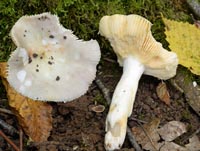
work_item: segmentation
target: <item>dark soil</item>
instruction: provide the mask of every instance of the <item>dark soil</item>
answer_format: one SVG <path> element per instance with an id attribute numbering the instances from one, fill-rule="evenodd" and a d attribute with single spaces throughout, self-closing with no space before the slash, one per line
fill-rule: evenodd
<path id="1" fill-rule="evenodd" d="M 53 110 L 52 114 L 53 116 L 53 129 L 47 142 L 36 144 L 38 143 L 31 143 L 26 142 L 27 138 L 28 137 L 24 136 L 24 151 L 100 151 L 104 151 L 105 120 L 108 110 L 108 106 L 96 84 L 94 82 L 87 93 L 78 99 L 67 103 L 51 103 Z M 166 81 L 167 86 L 171 97 L 171 105 L 167 105 L 160 101 L 156 93 L 156 87 L 161 81 L 152 77 L 143 75 L 140 81 L 132 114 L 128 122 L 129 127 L 138 126 L 138 121 L 135 119 L 141 120 L 144 122 L 148 122 L 155 118 L 161 118 L 161 125 L 172 120 L 177 120 L 186 123 L 188 127 L 188 132 L 180 138 L 179 143 L 185 143 L 180 141 L 193 133 L 200 125 L 200 119 L 190 107 L 186 101 L 183 94 L 178 91 Z M 102 81 L 112 94 L 117 83 L 120 78 L 123 69 L 119 67 L 115 57 L 112 53 L 106 53 L 103 57 L 98 69 L 98 78 L 102 80 Z M 18 129 L 16 117 L 0 112 L 0 118 L 8 123 Z M 9 151 L 13 150 L 1 136 L 0 139 L 0 151 Z M 103 104 L 106 108 L 104 112 L 100 113 L 96 113 L 90 109 L 94 106 L 94 105 Z M 10 135 L 6 130 L 2 128 L 6 135 L 18 145 L 19 145 L 19 135 Z M 127 137 L 121 150 L 132 151 L 134 150 L 129 141 Z M 2 101 L 0 101 L 0 107 L 9 109 L 4 92 L 0 97 Z"/>

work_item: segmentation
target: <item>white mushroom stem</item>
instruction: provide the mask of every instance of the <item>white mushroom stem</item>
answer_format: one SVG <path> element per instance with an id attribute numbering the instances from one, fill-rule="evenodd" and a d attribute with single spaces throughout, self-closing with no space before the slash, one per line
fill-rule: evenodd
<path id="1" fill-rule="evenodd" d="M 126 133 L 127 124 L 127 120 L 128 118 L 131 114 L 135 97 L 137 91 L 138 85 L 139 80 L 144 71 L 145 68 L 143 64 L 141 63 L 136 59 L 132 57 L 128 57 L 124 60 L 123 65 L 123 74 L 114 92 L 108 115 L 106 121 L 106 129 L 105 144 L 106 150 L 110 150 L 119 149 L 122 145 L 124 141 Z"/>

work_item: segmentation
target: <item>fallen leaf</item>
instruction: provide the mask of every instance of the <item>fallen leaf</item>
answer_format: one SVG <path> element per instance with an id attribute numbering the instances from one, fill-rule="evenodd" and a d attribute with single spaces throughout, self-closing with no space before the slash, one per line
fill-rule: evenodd
<path id="1" fill-rule="evenodd" d="M 169 122 L 159 129 L 158 128 L 158 132 L 165 141 L 172 141 L 178 137 L 179 136 L 186 132 L 186 127 L 184 123 L 177 121 L 171 121 Z"/>
<path id="2" fill-rule="evenodd" d="M 163 101 L 165 104 L 170 105 L 170 101 L 171 103 L 169 92 L 168 92 L 166 84 L 163 82 L 159 83 L 160 84 L 156 87 L 156 91 L 157 95 L 161 101 Z"/>
<path id="3" fill-rule="evenodd" d="M 46 141 L 50 134 L 50 132 L 52 128 L 52 118 L 51 114 L 52 108 L 48 103 L 44 102 L 35 101 L 26 97 L 23 96 L 16 92 L 8 83 L 6 79 L 7 75 L 6 68 L 7 64 L 4 62 L 5 63 L 0 63 L 0 76 L 2 77 L 2 81 L 4 85 L 7 92 L 8 101 L 10 106 L 17 117 L 18 121 L 20 125 L 28 136 L 29 136 L 32 141 L 37 142 L 41 142 Z"/>
<path id="4" fill-rule="evenodd" d="M 141 127 L 133 127 L 132 130 L 133 133 L 136 138 L 136 141 L 140 144 L 141 144 L 143 149 L 154 151 L 155 150 L 159 150 L 159 149 L 162 145 L 163 144 L 157 142 L 160 140 L 160 137 L 157 131 L 158 126 L 160 122 L 160 120 L 159 119 L 155 119 L 149 123 L 145 124 Z"/>
<path id="5" fill-rule="evenodd" d="M 144 126 L 134 127 L 132 129 L 132 133 L 133 133 L 135 137 L 137 142 L 141 145 L 143 149 L 150 151 L 195 151 L 199 151 L 200 149 L 200 142 L 198 137 L 196 136 L 190 139 L 190 143 L 185 146 L 181 146 L 173 142 L 172 141 L 179 136 L 186 132 L 186 127 L 184 123 L 177 121 L 173 121 L 169 122 L 162 127 L 160 128 L 158 128 L 160 121 L 159 119 L 154 119 L 154 120 L 150 122 L 143 125 Z M 162 136 L 162 140 L 161 138 Z"/>
<path id="6" fill-rule="evenodd" d="M 199 136 L 194 135 L 193 137 L 189 139 L 189 143 L 186 145 L 185 145 L 188 150 L 193 151 L 199 151 L 200 149 L 200 141 L 198 137 Z"/>
<path id="7" fill-rule="evenodd" d="M 188 151 L 186 148 L 179 145 L 173 142 L 165 142 L 161 147 L 159 151 Z"/>
<path id="8" fill-rule="evenodd" d="M 176 53 L 179 59 L 179 64 L 180 64 L 188 68 L 191 72 L 195 74 L 200 75 L 200 47 L 199 43 L 200 31 L 195 25 L 190 24 L 186 22 L 179 22 L 167 19 L 163 17 L 162 18 L 166 27 L 165 28 L 166 39 L 169 43 L 169 47 L 171 50 L 172 51 Z"/>

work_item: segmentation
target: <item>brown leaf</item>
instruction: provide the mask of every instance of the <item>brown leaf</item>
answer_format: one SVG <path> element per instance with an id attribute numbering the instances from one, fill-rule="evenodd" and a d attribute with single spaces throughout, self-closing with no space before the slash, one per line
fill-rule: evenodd
<path id="1" fill-rule="evenodd" d="M 154 119 L 154 120 L 139 127 L 133 127 L 132 130 L 133 133 L 136 138 L 136 141 L 141 145 L 143 149 L 151 151 L 195 151 L 199 151 L 200 147 L 200 141 L 198 137 L 196 135 L 190 139 L 189 140 L 190 143 L 184 146 L 181 146 L 173 142 L 172 141 L 179 136 L 186 132 L 186 127 L 184 123 L 177 121 L 173 121 L 169 122 L 162 127 L 160 128 L 158 128 L 160 121 L 159 119 Z M 162 136 L 162 140 L 161 138 Z"/>
<path id="2" fill-rule="evenodd" d="M 200 149 L 200 140 L 197 135 L 194 135 L 193 137 L 189 139 L 189 142 L 186 146 L 187 149 L 193 151 L 199 151 Z"/>
<path id="3" fill-rule="evenodd" d="M 161 137 L 166 141 L 172 141 L 178 137 L 179 136 L 186 132 L 186 125 L 184 123 L 177 121 L 171 121 L 169 122 L 159 129 L 158 131 Z"/>
<path id="4" fill-rule="evenodd" d="M 160 122 L 160 120 L 159 119 L 155 119 L 149 123 L 145 124 L 141 127 L 133 127 L 132 130 L 133 133 L 136 138 L 136 141 L 140 144 L 142 145 L 143 149 L 154 151 L 155 150 L 159 150 L 159 149 L 162 144 L 157 142 L 160 140 L 160 137 L 157 131 L 158 126 Z"/>
<path id="5" fill-rule="evenodd" d="M 169 92 L 168 92 L 166 84 L 163 82 L 159 83 L 159 84 L 156 89 L 157 96 L 158 96 L 160 100 L 164 102 L 165 104 L 170 105 L 170 101 L 171 103 Z"/>
<path id="6" fill-rule="evenodd" d="M 186 148 L 179 145 L 173 142 L 164 142 L 164 145 L 161 146 L 159 150 L 160 151 L 188 151 Z"/>
<path id="7" fill-rule="evenodd" d="M 23 96 L 16 92 L 8 83 L 6 79 L 6 68 L 7 64 L 4 62 L 5 63 L 0 63 L 0 75 L 2 78 L 3 83 L 7 92 L 8 101 L 10 106 L 17 117 L 18 120 L 20 125 L 28 136 L 29 136 L 32 141 L 37 142 L 41 142 L 46 141 L 50 134 L 50 132 L 52 128 L 52 118 L 51 114 L 52 108 L 48 103 L 44 102 L 35 101 L 26 97 Z"/>

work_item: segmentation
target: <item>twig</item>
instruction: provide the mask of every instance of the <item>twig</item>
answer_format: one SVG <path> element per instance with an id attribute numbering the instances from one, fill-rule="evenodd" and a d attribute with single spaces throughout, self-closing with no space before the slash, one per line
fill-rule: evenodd
<path id="1" fill-rule="evenodd" d="M 178 85 L 175 81 L 174 79 L 170 79 L 169 81 L 172 86 L 181 93 L 184 93 L 184 91 L 181 87 L 180 89 L 180 85 L 179 87 Z"/>
<path id="2" fill-rule="evenodd" d="M 110 92 L 104 85 L 101 80 L 96 78 L 95 81 L 97 85 L 101 91 L 108 104 L 112 103 L 111 102 Z"/>
<path id="3" fill-rule="evenodd" d="M 198 135 L 196 134 L 200 133 L 200 126 L 197 130 L 187 137 L 180 141 L 184 143 L 195 135 Z"/>
<path id="4" fill-rule="evenodd" d="M 13 115 L 15 114 L 11 111 L 7 109 L 1 108 L 0 107 L 0 112 L 12 115 Z"/>
<path id="5" fill-rule="evenodd" d="M 1 98 L 0 101 L 3 102 L 7 102 L 8 100 L 4 98 Z"/>
<path id="6" fill-rule="evenodd" d="M 0 129 L 0 136 L 1 136 L 12 146 L 15 151 L 20 151 L 18 147 L 13 143 L 11 139 L 9 139 Z"/>
<path id="7" fill-rule="evenodd" d="M 107 78 L 113 78 L 115 76 L 111 75 L 105 75 L 102 77 Z"/>
<path id="8" fill-rule="evenodd" d="M 20 147 L 20 151 L 23 151 L 23 131 L 20 127 L 19 133 Z"/>
<path id="9" fill-rule="evenodd" d="M 130 119 L 131 120 L 145 124 L 149 122 L 147 122 L 142 120 L 132 117 L 128 119 Z"/>
<path id="10" fill-rule="evenodd" d="M 136 151 L 142 151 L 142 150 L 136 141 L 135 137 L 132 133 L 130 128 L 127 126 L 127 135 L 131 144 L 133 145 Z"/>
<path id="11" fill-rule="evenodd" d="M 113 63 L 117 63 L 115 60 L 107 58 L 103 58 L 103 60 Z"/>
<path id="12" fill-rule="evenodd" d="M 29 146 L 30 147 L 35 147 L 45 145 L 45 146 L 48 145 L 62 145 L 63 143 L 64 142 L 54 141 L 46 141 L 42 142 L 31 142 Z"/>
<path id="13" fill-rule="evenodd" d="M 145 129 L 139 121 L 138 123 L 139 125 L 144 132 L 151 143 L 153 147 L 156 151 L 158 151 L 158 150 L 154 144 L 153 141 Z"/>
<path id="14" fill-rule="evenodd" d="M 0 119 L 0 127 L 1 125 L 4 129 L 8 130 L 8 133 L 12 135 L 15 133 L 19 134 L 18 133 L 18 131 L 12 126 L 8 124 L 4 121 Z"/>
<path id="15" fill-rule="evenodd" d="M 190 136 L 192 137 L 197 134 L 200 133 L 200 127 Z"/>
<path id="16" fill-rule="evenodd" d="M 109 104 L 111 103 L 111 99 L 110 95 L 109 91 L 110 92 L 104 85 L 101 81 L 100 79 L 96 78 L 95 82 L 96 82 L 97 85 L 101 91 L 104 97 L 108 103 Z M 131 144 L 135 149 L 137 151 L 142 151 L 142 150 L 139 145 L 136 141 L 135 138 L 132 133 L 129 127 L 127 125 L 127 135 L 129 140 Z"/>

